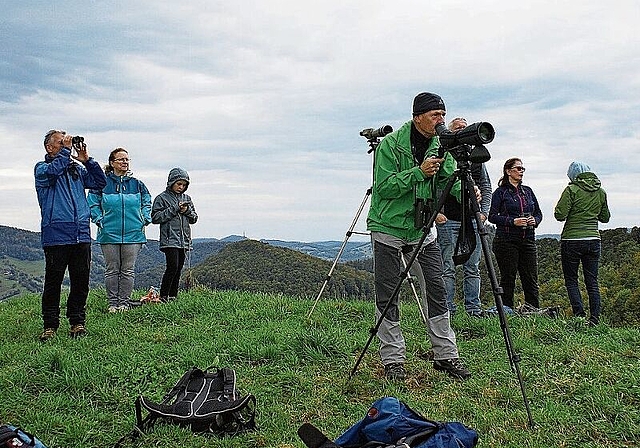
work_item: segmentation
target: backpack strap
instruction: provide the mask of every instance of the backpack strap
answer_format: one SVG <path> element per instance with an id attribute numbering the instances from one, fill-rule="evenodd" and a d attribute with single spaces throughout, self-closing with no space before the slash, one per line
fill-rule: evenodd
<path id="1" fill-rule="evenodd" d="M 439 431 L 441 427 L 438 425 L 430 429 L 416 434 L 411 436 L 401 438 L 396 444 L 396 447 L 408 448 L 412 447 L 416 447 Z"/>
<path id="2" fill-rule="evenodd" d="M 222 373 L 223 383 L 223 391 L 225 398 L 231 401 L 235 401 L 237 399 L 236 394 L 236 375 L 234 370 L 226 367 L 221 369 Z"/>
<path id="3" fill-rule="evenodd" d="M 316 427 L 309 423 L 305 423 L 301 426 L 300 426 L 297 432 L 299 436 L 308 448 L 341 448 L 334 443 Z"/>
<path id="4" fill-rule="evenodd" d="M 204 372 L 198 368 L 194 367 L 183 374 L 176 384 L 162 399 L 161 404 L 166 404 L 175 396 L 182 390 L 184 390 L 186 386 L 189 382 L 192 376 L 204 376 Z"/>

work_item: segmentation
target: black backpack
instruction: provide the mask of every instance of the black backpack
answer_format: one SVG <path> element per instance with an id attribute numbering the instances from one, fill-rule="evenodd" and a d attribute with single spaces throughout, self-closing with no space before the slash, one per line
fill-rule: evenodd
<path id="1" fill-rule="evenodd" d="M 186 372 L 169 392 L 165 395 L 159 404 L 139 395 L 135 402 L 136 418 L 136 429 L 130 434 L 134 439 L 137 434 L 144 433 L 152 427 L 158 419 L 186 427 L 197 433 L 214 434 L 220 436 L 231 436 L 255 429 L 256 399 L 252 394 L 241 395 L 236 386 L 236 372 L 229 368 L 214 369 L 215 371 L 202 370 L 194 367 Z M 145 419 L 142 416 L 143 408 L 149 412 Z M 125 435 L 116 445 L 121 447 Z"/>

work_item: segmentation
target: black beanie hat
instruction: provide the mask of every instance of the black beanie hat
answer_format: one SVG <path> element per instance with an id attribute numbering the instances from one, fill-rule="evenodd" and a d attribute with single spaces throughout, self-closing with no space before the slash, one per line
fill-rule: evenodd
<path id="1" fill-rule="evenodd" d="M 446 110 L 444 102 L 440 96 L 436 94 L 427 92 L 423 92 L 414 97 L 413 108 L 413 115 L 419 115 L 432 110 Z"/>

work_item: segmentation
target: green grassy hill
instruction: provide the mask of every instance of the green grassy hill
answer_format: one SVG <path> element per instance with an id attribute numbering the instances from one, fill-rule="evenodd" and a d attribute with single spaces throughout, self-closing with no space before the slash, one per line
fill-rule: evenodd
<path id="1" fill-rule="evenodd" d="M 191 274 L 195 282 L 213 289 L 226 290 L 237 290 L 267 293 L 278 293 L 305 298 L 315 297 L 331 266 L 330 262 L 290 249 L 279 247 L 253 240 L 246 240 L 227 245 L 218 253 L 209 257 L 192 269 Z M 346 265 L 338 265 L 324 292 L 324 297 L 342 298 L 346 297 L 360 299 L 373 298 L 374 291 L 372 274 Z"/>
<path id="2" fill-rule="evenodd" d="M 259 431 L 224 440 L 193 435 L 189 430 L 161 424 L 131 447 L 252 447 L 303 448 L 295 430 L 307 420 L 334 438 L 362 417 L 371 403 L 382 396 L 396 396 L 427 417 L 435 420 L 460 421 L 480 432 L 480 447 L 634 447 L 640 438 L 640 331 L 636 328 L 585 327 L 580 320 L 537 317 L 513 317 L 508 319 L 536 426 L 529 428 L 517 380 L 508 363 L 499 322 L 496 318 L 472 320 L 460 314 L 454 318 L 460 351 L 474 376 L 467 382 L 458 382 L 434 370 L 427 358 L 429 345 L 414 303 L 403 303 L 403 326 L 408 347 L 408 379 L 403 383 L 386 382 L 374 341 L 353 379 L 347 378 L 369 335 L 373 320 L 373 305 L 367 301 L 321 300 L 310 319 L 306 318 L 313 302 L 281 295 L 195 289 L 169 304 L 147 305 L 124 314 L 105 314 L 106 300 L 101 291 L 91 291 L 88 306 L 88 337 L 77 341 L 67 338 L 68 325 L 64 323 L 55 339 L 43 345 L 36 339 L 41 330 L 39 295 L 29 294 L 0 304 L 0 420 L 21 426 L 39 436 L 50 448 L 109 447 L 134 426 L 134 400 L 140 393 L 158 402 L 189 367 L 228 366 L 237 370 L 239 388 L 257 395 Z"/>

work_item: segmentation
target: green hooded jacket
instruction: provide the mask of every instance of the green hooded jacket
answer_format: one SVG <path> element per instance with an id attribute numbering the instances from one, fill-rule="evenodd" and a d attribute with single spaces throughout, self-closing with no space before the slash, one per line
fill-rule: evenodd
<path id="1" fill-rule="evenodd" d="M 396 131 L 389 134 L 379 143 L 374 154 L 373 182 L 371 202 L 367 220 L 368 230 L 388 234 L 402 239 L 408 242 L 419 240 L 423 234 L 423 228 L 415 228 L 415 206 L 417 197 L 425 200 L 436 199 L 436 192 L 443 189 L 456 168 L 456 162 L 449 152 L 445 153 L 445 159 L 437 175 L 432 178 L 426 177 L 413 157 L 410 138 L 412 121 L 408 121 Z M 426 153 L 425 157 L 437 156 L 440 145 L 438 137 L 433 137 Z M 456 181 L 450 192 L 458 199 L 460 198 L 460 182 Z"/>
<path id="2" fill-rule="evenodd" d="M 576 177 L 575 181 L 569 183 L 563 192 L 555 208 L 554 213 L 556 220 L 565 222 L 561 235 L 561 240 L 600 238 L 598 227 L 598 221 L 604 223 L 608 222 L 610 218 L 610 212 L 608 206 L 606 193 L 601 187 L 601 182 L 593 172 L 583 172 Z"/>

